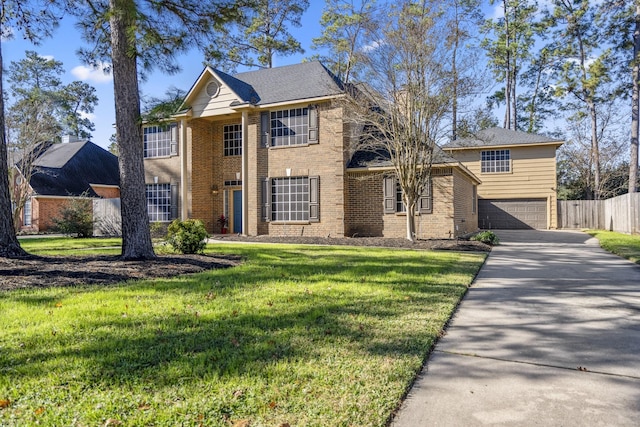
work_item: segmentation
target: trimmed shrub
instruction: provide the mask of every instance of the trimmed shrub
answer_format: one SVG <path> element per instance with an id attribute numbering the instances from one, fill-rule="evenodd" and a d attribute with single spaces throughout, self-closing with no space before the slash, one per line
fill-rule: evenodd
<path id="1" fill-rule="evenodd" d="M 87 197 L 73 198 L 60 210 L 60 217 L 52 218 L 52 231 L 71 235 L 75 234 L 78 237 L 92 237 L 94 225 L 93 212 L 93 200 Z"/>
<path id="2" fill-rule="evenodd" d="M 476 241 L 477 241 L 494 246 L 499 244 L 499 238 L 493 232 L 489 231 L 483 231 L 476 234 L 469 239 Z"/>
<path id="3" fill-rule="evenodd" d="M 174 250 L 184 254 L 202 253 L 206 244 L 205 239 L 209 236 L 202 221 L 190 219 L 185 221 L 175 220 L 168 226 L 167 242 L 172 246 Z"/>

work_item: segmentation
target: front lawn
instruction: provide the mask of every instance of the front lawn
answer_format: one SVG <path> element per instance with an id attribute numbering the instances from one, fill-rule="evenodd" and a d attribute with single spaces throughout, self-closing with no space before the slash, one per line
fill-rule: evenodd
<path id="1" fill-rule="evenodd" d="M 81 255 L 90 253 L 111 254 L 118 254 L 121 252 L 122 238 L 81 238 L 59 237 L 29 237 L 27 238 L 19 238 L 21 247 L 30 254 L 43 255 L 51 255 L 70 254 Z"/>
<path id="2" fill-rule="evenodd" d="M 247 260 L 242 266 L 169 279 L 129 282 L 107 287 L 54 288 L 0 293 L 0 425 L 227 426 L 384 426 L 401 399 L 452 312 L 484 260 L 485 254 L 377 249 L 373 248 L 222 244 L 207 246 L 208 253 L 239 254 Z"/>
<path id="3" fill-rule="evenodd" d="M 640 264 L 640 235 L 627 235 L 622 233 L 599 230 L 591 230 L 587 233 L 598 239 L 602 248 L 610 252 L 630 260 L 635 263 Z"/>

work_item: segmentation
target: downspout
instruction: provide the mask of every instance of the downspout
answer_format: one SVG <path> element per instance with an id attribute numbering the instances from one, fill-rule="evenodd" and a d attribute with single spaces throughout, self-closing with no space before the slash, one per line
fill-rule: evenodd
<path id="1" fill-rule="evenodd" d="M 247 229 L 248 225 L 247 207 L 248 205 L 248 132 L 249 118 L 247 110 L 242 110 L 242 135 L 241 156 L 242 196 L 242 235 L 248 235 Z"/>
<path id="2" fill-rule="evenodd" d="M 180 123 L 180 132 L 179 136 L 180 142 L 180 185 L 181 207 L 181 212 L 180 216 L 182 221 L 188 219 L 188 199 L 187 195 L 188 189 L 187 174 L 188 176 L 187 165 L 187 133 L 186 126 L 187 122 L 186 119 L 182 119 Z"/>

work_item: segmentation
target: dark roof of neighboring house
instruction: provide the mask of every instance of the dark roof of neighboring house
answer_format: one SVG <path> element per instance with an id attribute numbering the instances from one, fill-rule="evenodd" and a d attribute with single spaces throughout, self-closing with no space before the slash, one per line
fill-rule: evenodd
<path id="1" fill-rule="evenodd" d="M 116 156 L 91 142 L 87 141 L 69 143 L 53 144 L 48 148 L 34 161 L 35 171 L 30 180 L 30 185 L 37 195 L 60 196 L 79 196 L 85 193 L 91 197 L 99 197 L 92 189 L 90 184 L 110 185 L 119 186 L 119 171 L 118 160 Z"/>
<path id="2" fill-rule="evenodd" d="M 474 137 L 462 138 L 455 140 L 443 145 L 443 149 L 454 149 L 477 148 L 497 146 L 530 145 L 555 143 L 559 145 L 563 144 L 561 140 L 555 139 L 542 135 L 506 129 L 497 127 L 493 127 L 478 132 Z"/>
<path id="3" fill-rule="evenodd" d="M 256 105 L 264 105 L 306 99 L 337 95 L 343 92 L 343 86 L 339 79 L 318 61 L 312 61 L 303 63 L 267 69 L 238 73 L 234 77 L 217 70 L 215 72 L 244 102 Z"/>

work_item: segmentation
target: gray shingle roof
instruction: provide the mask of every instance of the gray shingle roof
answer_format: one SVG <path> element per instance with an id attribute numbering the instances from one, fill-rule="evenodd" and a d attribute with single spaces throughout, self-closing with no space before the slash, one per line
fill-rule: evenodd
<path id="1" fill-rule="evenodd" d="M 34 164 L 37 168 L 30 181 L 30 185 L 38 195 L 63 196 L 79 196 L 85 193 L 92 197 L 98 197 L 89 184 L 119 185 L 119 173 L 118 160 L 116 156 L 89 141 L 61 144 L 54 144 L 38 157 Z"/>
<path id="2" fill-rule="evenodd" d="M 318 61 L 312 61 L 303 63 L 280 67 L 239 73 L 233 76 L 226 75 L 216 69 L 216 73 L 246 102 L 258 105 L 263 105 L 335 95 L 343 93 L 343 86 L 335 76 Z M 252 101 L 251 96 L 258 96 Z"/>
<path id="3" fill-rule="evenodd" d="M 443 149 L 456 149 L 498 146 L 527 145 L 531 145 L 549 143 L 554 143 L 562 144 L 561 140 L 550 138 L 546 136 L 519 131 L 515 131 L 497 127 L 483 130 L 477 133 L 474 137 L 458 139 L 443 145 Z"/>
<path id="4" fill-rule="evenodd" d="M 362 168 L 385 167 L 389 167 L 393 166 L 388 151 L 381 149 L 375 151 L 363 149 L 353 153 L 348 164 L 347 168 Z M 433 164 L 458 164 L 458 161 L 446 153 L 436 146 L 434 150 Z"/>

